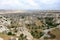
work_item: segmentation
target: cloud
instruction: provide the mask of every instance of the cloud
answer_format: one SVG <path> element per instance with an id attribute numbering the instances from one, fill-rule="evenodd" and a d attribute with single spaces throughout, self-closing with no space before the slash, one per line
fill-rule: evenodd
<path id="1" fill-rule="evenodd" d="M 10 10 L 10 8 L 23 9 L 28 9 L 33 8 L 34 10 L 34 8 L 37 9 L 38 9 L 38 4 L 33 1 L 35 0 L 1 0 L 3 1 L 0 0 L 0 9 L 2 7 L 3 8 L 7 8 L 8 6 Z"/>
<path id="2" fill-rule="evenodd" d="M 2 0 L 2 2 L 0 2 L 1 7 L 2 6 L 9 5 L 24 5 L 22 3 L 16 0 L 4 0 L 6 1 Z"/>
<path id="3" fill-rule="evenodd" d="M 53 4 L 57 2 L 57 0 L 39 0 L 43 3 L 48 4 Z"/>
<path id="4" fill-rule="evenodd" d="M 51 9 L 55 8 L 56 9 L 60 8 L 59 3 L 60 3 L 59 0 L 0 0 L 0 9 Z"/>
<path id="5" fill-rule="evenodd" d="M 38 6 L 38 4 L 33 1 L 35 0 L 26 0 L 26 2 L 30 5 L 34 6 Z"/>
<path id="6" fill-rule="evenodd" d="M 32 8 L 38 9 L 39 5 L 33 0 L 20 0 L 20 3 L 21 1 L 24 5 L 23 4 L 24 7 L 29 9 Z"/>
<path id="7" fill-rule="evenodd" d="M 51 10 L 49 9 L 53 10 L 57 9 L 58 10 L 60 6 L 59 7 L 60 1 L 60 0 L 36 0 L 34 1 L 38 3 L 40 7 L 38 7 L 42 10 Z"/>

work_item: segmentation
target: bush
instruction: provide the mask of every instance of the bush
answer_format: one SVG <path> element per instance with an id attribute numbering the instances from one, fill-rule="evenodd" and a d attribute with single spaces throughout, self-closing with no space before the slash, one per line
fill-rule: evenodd
<path id="1" fill-rule="evenodd" d="M 12 32 L 8 32 L 8 35 L 12 35 Z"/>
<path id="2" fill-rule="evenodd" d="M 59 25 L 60 25 L 59 23 L 54 23 L 57 21 L 53 19 L 55 18 L 51 17 L 47 17 L 45 18 L 45 22 L 47 25 L 48 29 L 51 28 L 55 27 Z"/>
<path id="3" fill-rule="evenodd" d="M 44 33 L 42 32 L 40 32 L 40 37 L 44 35 Z"/>
<path id="4" fill-rule="evenodd" d="M 39 39 L 40 37 L 44 35 L 44 33 L 43 32 L 31 31 L 31 35 L 35 38 Z"/>
<path id="5" fill-rule="evenodd" d="M 21 34 L 18 40 L 25 40 L 27 36 L 24 36 L 24 34 Z"/>

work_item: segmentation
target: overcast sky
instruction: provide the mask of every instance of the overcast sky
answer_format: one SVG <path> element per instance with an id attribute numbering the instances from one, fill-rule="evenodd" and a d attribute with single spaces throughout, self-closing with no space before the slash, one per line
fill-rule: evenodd
<path id="1" fill-rule="evenodd" d="M 14 9 L 27 10 L 33 10 L 37 9 L 42 10 L 60 10 L 60 0 L 0 0 L 0 9 Z"/>

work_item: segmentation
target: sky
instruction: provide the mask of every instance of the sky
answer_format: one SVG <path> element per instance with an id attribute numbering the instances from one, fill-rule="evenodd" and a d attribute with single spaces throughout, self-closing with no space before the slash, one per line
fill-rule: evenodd
<path id="1" fill-rule="evenodd" d="M 0 9 L 13 10 L 60 10 L 60 0 L 0 0 Z"/>

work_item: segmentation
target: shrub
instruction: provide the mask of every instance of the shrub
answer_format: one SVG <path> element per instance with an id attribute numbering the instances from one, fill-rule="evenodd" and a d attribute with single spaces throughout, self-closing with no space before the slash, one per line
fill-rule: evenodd
<path id="1" fill-rule="evenodd" d="M 24 36 L 24 34 L 21 34 L 18 40 L 25 40 L 27 36 Z"/>
<path id="2" fill-rule="evenodd" d="M 8 32 L 8 35 L 12 35 L 12 32 Z"/>
<path id="3" fill-rule="evenodd" d="M 43 32 L 31 31 L 31 35 L 35 38 L 39 39 L 40 37 L 44 35 L 44 33 Z"/>

